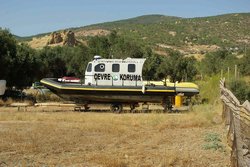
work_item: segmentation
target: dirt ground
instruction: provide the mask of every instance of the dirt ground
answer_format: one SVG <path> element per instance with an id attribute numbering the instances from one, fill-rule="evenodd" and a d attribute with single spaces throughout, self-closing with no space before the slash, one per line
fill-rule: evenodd
<path id="1" fill-rule="evenodd" d="M 203 111 L 199 108 L 191 112 L 179 114 L 149 113 L 138 113 L 134 114 L 130 113 L 116 114 L 104 112 L 73 112 L 70 108 L 50 107 L 29 107 L 25 110 L 21 110 L 17 111 L 17 108 L 9 107 L 0 107 L 0 166 L 61 166 L 108 167 L 117 166 L 124 167 L 128 166 L 137 167 L 149 167 L 154 166 L 159 167 L 178 166 L 183 166 L 198 167 L 202 166 L 221 167 L 230 166 L 230 151 L 226 143 L 226 130 L 220 118 L 220 113 L 216 112 L 208 112 L 207 109 L 214 109 L 210 106 L 202 107 Z M 215 141 L 214 136 L 220 139 Z M 211 140 L 207 138 L 212 136 Z"/>

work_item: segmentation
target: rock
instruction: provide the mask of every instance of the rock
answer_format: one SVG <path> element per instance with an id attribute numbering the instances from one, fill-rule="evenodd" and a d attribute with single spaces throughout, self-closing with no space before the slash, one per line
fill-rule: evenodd
<path id="1" fill-rule="evenodd" d="M 65 31 L 61 32 L 55 32 L 51 33 L 50 38 L 48 42 L 48 45 L 56 44 L 60 44 L 61 43 L 63 45 L 71 46 L 75 46 L 80 42 L 76 40 L 74 32 L 70 31 L 63 30 Z"/>
<path id="2" fill-rule="evenodd" d="M 65 34 L 63 41 L 63 45 L 72 46 L 76 46 L 78 42 L 75 38 L 75 36 L 74 32 L 70 31 L 66 31 L 68 32 L 64 32 L 64 36 Z"/>
<path id="3" fill-rule="evenodd" d="M 177 33 L 174 31 L 169 31 L 168 33 L 174 37 L 174 35 L 175 37 Z"/>
<path id="4" fill-rule="evenodd" d="M 54 32 L 50 35 L 51 37 L 51 38 L 48 43 L 49 44 L 55 44 L 59 43 L 63 41 L 63 39 L 61 35 L 62 34 L 58 32 Z"/>

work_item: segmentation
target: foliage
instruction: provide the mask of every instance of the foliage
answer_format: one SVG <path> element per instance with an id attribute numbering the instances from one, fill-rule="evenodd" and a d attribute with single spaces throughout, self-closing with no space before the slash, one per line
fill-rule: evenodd
<path id="1" fill-rule="evenodd" d="M 100 54 L 105 58 L 124 58 L 128 57 L 137 58 L 145 58 L 147 59 L 144 66 L 143 73 L 147 80 L 159 80 L 168 77 L 173 81 L 192 80 L 195 75 L 200 71 L 204 74 L 212 75 L 219 73 L 222 68 L 226 71 L 227 66 L 234 66 L 234 63 L 238 63 L 241 69 L 247 73 L 249 57 L 249 53 L 241 60 L 239 60 L 228 51 L 226 50 L 222 50 L 207 54 L 204 59 L 199 65 L 197 71 L 195 59 L 186 57 L 179 52 L 170 49 L 166 50 L 169 56 L 161 56 L 153 53 L 151 48 L 135 42 L 126 37 L 118 35 L 116 31 L 113 31 L 110 35 L 101 37 L 94 37 L 89 39 L 88 46 L 84 46 L 80 45 L 76 47 L 59 47 L 45 47 L 41 50 L 35 50 L 24 44 L 17 44 L 12 35 L 6 30 L 1 30 L 1 43 L 4 44 L 0 46 L 1 58 L 1 77 L 7 79 L 9 86 L 19 86 L 21 87 L 29 85 L 34 81 L 46 77 L 61 77 L 67 75 L 74 75 L 80 77 L 84 76 L 86 66 L 95 54 Z"/>
<path id="2" fill-rule="evenodd" d="M 58 96 L 51 92 L 47 92 L 46 94 L 40 94 L 34 95 L 34 97 L 36 100 L 36 101 L 40 103 L 41 102 L 49 102 L 47 101 L 52 102 L 62 102 L 62 99 Z"/>
<path id="3" fill-rule="evenodd" d="M 217 74 L 221 72 L 221 70 L 226 71 L 227 71 L 228 66 L 231 69 L 235 68 L 234 67 L 234 65 L 239 64 L 239 60 L 230 52 L 224 49 L 220 50 L 218 50 L 218 51 L 206 54 L 205 57 L 200 64 L 199 68 L 202 73 L 211 76 L 215 74 Z"/>
<path id="4" fill-rule="evenodd" d="M 163 60 L 161 56 L 157 55 L 153 55 L 152 50 L 148 48 L 147 47 L 146 54 L 145 53 L 144 58 L 146 58 L 146 60 L 144 64 L 143 73 L 144 79 L 147 80 L 154 80 L 158 79 L 157 71 L 161 70 L 160 69 L 159 67 Z"/>
<path id="5" fill-rule="evenodd" d="M 174 51 L 170 51 L 169 56 L 164 58 L 158 69 L 157 74 L 159 78 L 163 78 L 167 76 L 170 76 L 172 81 L 175 81 L 192 80 L 193 78 L 197 73 L 197 71 L 194 65 L 195 65 L 195 59 L 193 58 L 184 57 L 183 55 L 178 52 Z"/>
<path id="6" fill-rule="evenodd" d="M 204 139 L 204 141 L 209 142 L 216 141 L 217 142 L 221 142 L 220 136 L 216 133 L 210 133 L 206 134 L 206 135 Z"/>
<path id="7" fill-rule="evenodd" d="M 138 44 L 139 43 L 134 42 L 127 38 L 117 35 L 117 33 L 116 31 L 112 31 L 110 35 L 106 37 L 104 36 L 99 37 L 99 36 L 94 37 L 90 39 L 89 38 L 88 45 L 89 46 L 91 55 L 101 55 L 105 58 L 125 58 L 129 57 L 134 58 L 142 58 L 144 53 L 143 48 L 143 47 Z"/>
<path id="8" fill-rule="evenodd" d="M 195 18 L 186 18 L 172 17 L 160 15 L 148 15 L 119 21 L 103 23 L 79 28 L 76 28 L 75 31 L 79 31 L 88 29 L 98 29 L 117 30 L 120 35 L 131 38 L 131 40 L 136 41 L 142 41 L 145 45 L 154 46 L 159 43 L 164 44 L 178 46 L 185 46 L 187 43 L 205 45 L 217 45 L 221 47 L 236 47 L 242 45 L 241 39 L 246 39 L 246 38 L 250 32 L 250 29 L 244 28 L 242 27 L 249 27 L 250 22 L 249 21 L 250 13 L 240 13 L 238 14 L 229 14 L 209 17 Z M 175 35 L 173 35 L 169 32 L 175 32 Z"/>
<path id="9" fill-rule="evenodd" d="M 12 63 L 13 63 L 13 68 L 11 68 L 11 73 L 9 73 L 10 80 L 8 80 L 9 83 L 14 85 L 18 87 L 24 87 L 31 84 L 35 78 L 36 80 L 38 76 L 40 71 L 39 67 L 40 65 L 37 59 L 36 53 L 35 50 L 31 49 L 27 44 L 19 44 L 21 45 L 17 45 L 17 52 L 16 57 Z"/>
<path id="10" fill-rule="evenodd" d="M 203 103 L 213 104 L 214 105 L 217 100 L 218 100 L 220 96 L 219 92 L 219 88 L 218 84 L 220 80 L 220 76 L 219 75 L 215 75 L 210 77 L 208 76 L 206 77 L 201 80 L 196 82 L 199 86 L 200 90 L 199 97 L 200 95 L 201 99 L 196 99 Z"/>
<path id="11" fill-rule="evenodd" d="M 23 44 L 18 45 L 13 36 L 8 30 L 4 30 L 0 29 L 0 61 L 1 59 L 0 66 L 0 78 L 5 79 L 9 82 L 7 82 L 8 86 L 12 86 L 21 87 L 26 86 L 32 83 L 33 79 L 36 78 L 39 71 L 35 69 L 38 67 L 38 62 L 36 58 L 36 52 L 27 45 Z"/>
<path id="12" fill-rule="evenodd" d="M 42 71 L 42 75 L 46 75 L 46 77 L 60 77 L 65 75 L 66 73 L 66 65 L 63 59 L 62 58 L 62 54 L 63 50 L 62 47 L 56 47 L 52 48 L 48 47 L 46 47 L 39 51 L 39 55 L 42 62 L 43 67 Z"/>
<path id="13" fill-rule="evenodd" d="M 63 58 L 66 63 L 67 75 L 74 75 L 79 77 L 83 77 L 85 73 L 85 70 L 87 66 L 87 64 L 91 59 L 92 61 L 93 55 L 91 55 L 91 52 L 89 48 L 85 46 L 78 46 L 74 48 L 70 47 L 66 47 L 64 51 L 65 51 L 63 57 Z"/>
<path id="14" fill-rule="evenodd" d="M 250 49 L 246 49 L 244 53 L 244 56 L 240 61 L 239 67 L 242 73 L 242 74 L 246 75 L 250 75 Z"/>
<path id="15" fill-rule="evenodd" d="M 208 150 L 208 149 L 217 150 L 224 151 L 225 149 L 224 145 L 220 142 L 222 142 L 219 135 L 216 133 L 209 133 L 205 135 L 204 141 L 207 143 L 203 145 L 203 149 Z"/>
<path id="16" fill-rule="evenodd" d="M 81 31 L 97 29 L 116 30 L 118 34 L 125 37 L 130 39 L 132 41 L 140 42 L 147 46 L 153 47 L 157 44 L 163 44 L 177 46 L 181 46 L 185 47 L 187 43 L 193 45 L 191 44 L 206 45 L 216 45 L 222 48 L 226 47 L 227 49 L 234 48 L 242 49 L 244 44 L 247 39 L 248 34 L 250 34 L 250 29 L 243 27 L 249 27 L 250 22 L 248 21 L 250 17 L 250 13 L 239 13 L 237 14 L 229 14 L 209 17 L 195 18 L 186 18 L 174 17 L 159 15 L 147 15 L 129 19 L 123 20 L 92 25 L 83 27 L 71 28 L 71 30 L 76 32 Z M 44 34 L 39 34 L 35 36 L 25 37 L 17 37 L 18 41 L 28 40 L 32 40 L 33 37 L 39 37 L 44 36 L 50 34 L 48 33 Z M 77 38 L 84 38 L 86 37 L 80 36 Z"/>
<path id="17" fill-rule="evenodd" d="M 2 37 L 8 45 L 5 47 L 0 47 L 4 60 L 2 64 L 8 64 L 10 68 L 4 69 L 7 71 L 4 75 L 8 82 L 9 86 L 13 86 L 24 87 L 30 85 L 35 81 L 45 77 L 60 77 L 68 75 L 72 76 L 83 77 L 84 75 L 87 64 L 93 57 L 95 55 L 99 54 L 105 58 L 121 58 L 123 59 L 128 57 L 135 58 L 147 58 L 144 68 L 143 73 L 147 80 L 161 80 L 166 77 L 169 77 L 173 81 L 192 80 L 195 75 L 197 74 L 196 63 L 195 59 L 186 57 L 182 54 L 176 51 L 169 49 L 168 52 L 169 56 L 165 57 L 153 53 L 152 49 L 143 45 L 142 43 L 133 41 L 128 37 L 118 35 L 116 31 L 112 31 L 111 35 L 98 37 L 100 36 L 93 37 L 88 40 L 88 46 L 81 45 L 74 47 L 61 46 L 51 47 L 45 47 L 40 50 L 35 50 L 24 44 L 17 44 L 12 35 L 5 29 Z"/>
<path id="18" fill-rule="evenodd" d="M 92 55 L 100 55 L 109 56 L 110 54 L 110 45 L 111 45 L 107 37 L 103 36 L 99 37 L 100 36 L 96 36 L 92 38 L 88 41 L 89 48 L 90 46 L 90 51 Z"/>
<path id="19" fill-rule="evenodd" d="M 246 100 L 250 100 L 250 88 L 248 83 L 243 80 L 233 80 L 229 82 L 229 88 L 241 103 L 245 102 Z"/>
<path id="20" fill-rule="evenodd" d="M 9 70 L 13 68 L 13 63 L 11 63 L 15 60 L 16 56 L 17 49 L 16 46 L 16 41 L 14 37 L 12 35 L 8 30 L 4 30 L 0 28 L 0 79 L 4 79 L 9 80 L 9 74 L 12 72 Z"/>

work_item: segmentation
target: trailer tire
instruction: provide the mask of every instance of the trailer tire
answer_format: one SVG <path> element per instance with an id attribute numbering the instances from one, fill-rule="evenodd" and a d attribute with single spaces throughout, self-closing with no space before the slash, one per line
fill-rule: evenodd
<path id="1" fill-rule="evenodd" d="M 111 104 L 110 108 L 111 112 L 117 113 L 121 113 L 123 108 L 122 104 L 116 104 L 118 103 L 114 104 Z"/>

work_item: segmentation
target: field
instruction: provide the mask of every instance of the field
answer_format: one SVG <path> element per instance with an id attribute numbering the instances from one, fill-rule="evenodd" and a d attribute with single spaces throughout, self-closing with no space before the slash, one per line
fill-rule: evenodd
<path id="1" fill-rule="evenodd" d="M 187 113 L 175 114 L 153 113 L 138 113 L 134 114 L 130 113 L 116 114 L 104 112 L 77 112 L 69 111 L 71 108 L 41 107 L 30 107 L 25 111 L 21 110 L 17 112 L 17 108 L 5 107 L 0 107 L 0 166 L 78 166 L 115 167 L 138 166 L 149 167 L 154 166 L 158 167 L 177 166 L 205 166 L 222 167 L 229 166 L 230 158 L 230 151 L 227 146 L 226 141 L 226 130 L 222 122 L 220 114 L 221 105 L 212 105 L 194 106 L 193 110 Z"/>

